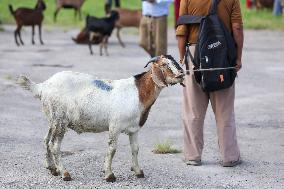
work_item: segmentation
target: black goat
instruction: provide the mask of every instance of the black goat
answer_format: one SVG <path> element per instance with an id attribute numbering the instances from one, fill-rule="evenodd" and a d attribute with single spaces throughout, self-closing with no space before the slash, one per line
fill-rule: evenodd
<path id="1" fill-rule="evenodd" d="M 93 55 L 92 46 L 92 40 L 94 36 L 101 36 L 102 38 L 102 40 L 100 44 L 100 55 L 102 55 L 102 49 L 104 46 L 106 55 L 108 56 L 107 47 L 108 42 L 108 38 L 110 37 L 115 26 L 116 21 L 119 19 L 119 15 L 117 11 L 111 11 L 110 16 L 108 17 L 100 18 L 89 16 L 87 16 L 86 21 L 86 29 L 88 37 L 88 42 L 91 55 L 92 53 Z"/>
<path id="2" fill-rule="evenodd" d="M 12 5 L 9 5 L 9 9 L 11 13 L 14 17 L 16 21 L 17 25 L 17 27 L 14 33 L 15 41 L 18 46 L 19 46 L 18 39 L 17 41 L 17 36 L 19 37 L 20 41 L 20 42 L 23 46 L 24 44 L 21 38 L 21 30 L 22 26 L 32 26 L 32 44 L 34 44 L 34 26 L 37 25 L 38 25 L 39 29 L 39 35 L 40 43 L 43 44 L 42 38 L 41 35 L 41 28 L 42 22 L 44 18 L 43 12 L 46 8 L 46 6 L 43 0 L 38 0 L 36 5 L 34 9 L 26 8 L 19 8 L 15 11 L 13 10 Z"/>

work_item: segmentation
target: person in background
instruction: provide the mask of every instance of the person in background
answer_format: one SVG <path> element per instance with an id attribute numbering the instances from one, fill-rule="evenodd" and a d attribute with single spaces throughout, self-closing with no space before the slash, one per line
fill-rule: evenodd
<path id="1" fill-rule="evenodd" d="M 140 35 L 140 40 L 139 44 L 151 57 L 158 56 L 163 54 L 167 54 L 167 17 L 169 13 L 169 5 L 174 1 L 172 0 L 142 0 L 142 18 L 141 18 L 139 31 Z"/>
<path id="2" fill-rule="evenodd" d="M 281 16 L 282 15 L 282 11 L 283 7 L 282 8 L 281 0 L 274 0 L 273 9 L 273 14 L 276 16 Z"/>
<path id="3" fill-rule="evenodd" d="M 210 101 L 215 117 L 217 127 L 218 141 L 222 162 L 222 166 L 227 167 L 232 167 L 241 163 L 239 147 L 237 141 L 234 109 L 235 89 L 234 84 L 229 88 L 212 92 L 203 92 L 201 88 L 197 83 L 194 76 L 194 73 L 190 73 L 190 75 L 186 75 L 185 80 L 185 87 L 183 90 L 182 117 L 184 129 L 184 147 L 185 163 L 188 165 L 201 165 L 201 160 L 204 142 L 203 137 L 203 129 L 204 121 L 208 105 Z M 220 19 L 228 30 L 232 32 L 236 44 L 237 50 L 236 71 L 240 70 L 242 66 L 243 30 L 243 25 L 239 0 L 221 0 L 218 5 L 217 12 Z M 199 25 L 193 25 L 189 26 L 185 25 L 179 25 L 176 30 L 176 34 L 178 41 L 180 60 L 184 59 L 186 42 L 192 44 L 190 47 L 190 51 L 194 54 L 199 29 Z M 207 15 L 211 6 L 212 0 L 181 0 L 179 15 Z M 190 70 L 193 70 L 193 65 L 190 61 Z"/>
<path id="4" fill-rule="evenodd" d="M 106 4 L 108 4 L 111 8 L 112 6 L 112 1 L 114 0 L 106 0 L 105 3 Z M 115 7 L 120 7 L 120 0 L 115 0 Z"/>

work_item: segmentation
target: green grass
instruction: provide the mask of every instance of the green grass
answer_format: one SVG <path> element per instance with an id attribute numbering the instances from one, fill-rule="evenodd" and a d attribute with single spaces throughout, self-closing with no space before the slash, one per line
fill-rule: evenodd
<path id="1" fill-rule="evenodd" d="M 55 8 L 55 0 L 45 0 L 47 8 L 44 12 L 45 17 L 44 21 L 44 25 L 61 26 L 83 26 L 85 21 L 85 16 L 89 14 L 100 17 L 104 16 L 104 0 L 86 0 L 81 9 L 82 13 L 82 20 L 76 19 L 74 17 L 74 9 L 61 9 L 57 17 L 57 21 L 55 24 L 53 21 L 53 15 Z M 10 24 L 14 24 L 15 22 L 14 18 L 10 14 L 8 7 L 9 4 L 12 4 L 14 10 L 19 7 L 28 7 L 32 8 L 36 5 L 36 0 L 0 0 L 0 19 L 3 23 Z M 141 9 L 141 1 L 135 0 L 121 0 L 121 5 L 126 8 L 133 9 Z"/>
<path id="2" fill-rule="evenodd" d="M 176 149 L 173 147 L 173 143 L 169 140 L 165 140 L 164 142 L 161 142 L 154 145 L 153 153 L 158 154 L 165 154 L 169 153 L 171 154 L 178 153 L 182 152 L 180 150 Z"/>
<path id="3" fill-rule="evenodd" d="M 44 12 L 45 16 L 44 25 L 48 25 L 48 28 L 53 26 L 82 27 L 84 24 L 84 19 L 87 14 L 93 15 L 99 17 L 104 16 L 104 0 L 86 0 L 86 1 L 82 8 L 82 13 L 83 19 L 80 21 L 74 18 L 74 11 L 70 9 L 61 9 L 58 15 L 57 23 L 53 23 L 53 13 L 55 9 L 55 0 L 45 0 L 48 9 Z M 250 29 L 261 29 L 284 30 L 284 17 L 277 17 L 272 14 L 271 10 L 256 11 L 255 9 L 251 10 L 246 9 L 245 4 L 245 0 L 240 0 L 241 2 L 244 24 L 245 28 Z M 34 7 L 37 0 L 0 0 L 0 19 L 3 23 L 8 24 L 15 24 L 14 18 L 10 14 L 8 8 L 8 4 L 12 4 L 14 9 L 21 6 L 28 7 Z M 123 8 L 137 9 L 141 9 L 141 0 L 121 0 L 121 4 Z M 170 27 L 173 27 L 173 22 L 174 16 L 173 11 L 173 7 L 171 5 L 169 19 L 168 17 Z"/>
<path id="4" fill-rule="evenodd" d="M 245 4 L 245 0 L 241 0 L 242 12 L 244 23 L 244 27 L 248 29 L 264 29 L 279 30 L 283 30 L 284 28 L 284 16 L 277 17 L 272 14 L 272 10 L 267 9 L 259 11 L 257 11 L 254 9 L 250 10 L 246 9 Z"/>

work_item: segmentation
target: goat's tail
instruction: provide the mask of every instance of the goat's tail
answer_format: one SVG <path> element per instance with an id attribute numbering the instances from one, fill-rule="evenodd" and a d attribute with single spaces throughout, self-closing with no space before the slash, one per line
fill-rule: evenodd
<path id="1" fill-rule="evenodd" d="M 41 96 L 39 91 L 38 88 L 37 84 L 29 79 L 28 77 L 21 75 L 17 80 L 17 84 L 21 86 L 23 89 L 31 91 L 36 98 L 40 98 Z"/>
<path id="2" fill-rule="evenodd" d="M 15 10 L 14 12 L 13 8 L 11 4 L 9 4 L 9 9 L 11 14 L 14 15 L 15 15 Z"/>

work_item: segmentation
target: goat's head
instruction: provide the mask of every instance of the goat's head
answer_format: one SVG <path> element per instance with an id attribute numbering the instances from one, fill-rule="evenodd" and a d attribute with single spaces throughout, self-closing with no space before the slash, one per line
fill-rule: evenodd
<path id="1" fill-rule="evenodd" d="M 114 20 L 116 21 L 119 20 L 119 13 L 117 11 L 113 10 L 110 11 L 110 16 L 109 17 Z"/>
<path id="2" fill-rule="evenodd" d="M 36 5 L 35 9 L 44 10 L 46 9 L 46 5 L 44 1 L 45 0 L 38 0 Z"/>
<path id="3" fill-rule="evenodd" d="M 165 87 L 169 85 L 174 85 L 178 83 L 182 83 L 185 75 L 183 70 L 180 66 L 171 55 L 162 55 L 153 58 L 149 61 L 145 67 L 149 66 L 147 65 L 151 63 L 152 63 L 151 72 L 153 81 L 160 87 Z"/>

